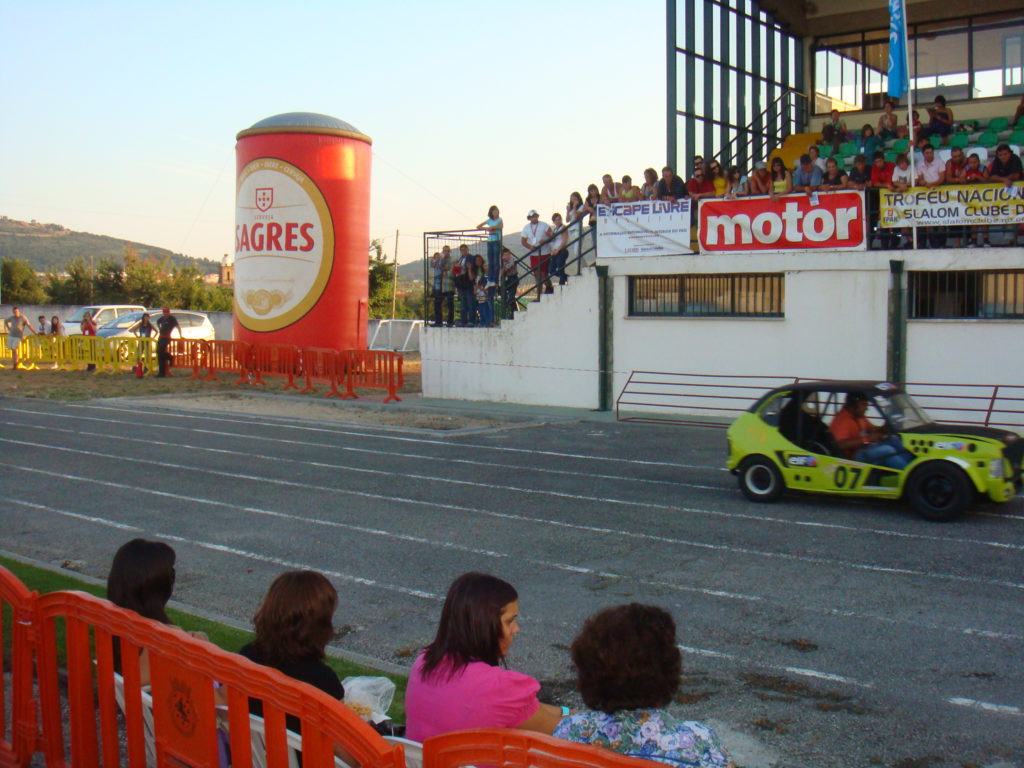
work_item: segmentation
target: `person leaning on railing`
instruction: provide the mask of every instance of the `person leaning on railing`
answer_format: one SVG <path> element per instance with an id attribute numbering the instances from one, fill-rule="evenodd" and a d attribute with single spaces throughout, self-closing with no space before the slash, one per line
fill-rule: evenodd
<path id="1" fill-rule="evenodd" d="M 20 362 L 18 352 L 18 348 L 24 336 L 29 335 L 34 335 L 34 330 L 32 325 L 28 318 L 21 314 L 20 308 L 16 306 L 12 308 L 12 315 L 4 320 L 5 328 L 8 337 L 7 344 L 12 354 L 12 369 L 17 369 Z"/>
<path id="2" fill-rule="evenodd" d="M 431 277 L 431 294 L 433 301 L 433 326 L 438 327 L 442 326 L 442 304 L 447 303 L 447 325 L 451 328 L 454 324 L 454 287 L 452 277 L 452 260 L 449 246 L 445 245 L 440 253 L 435 253 L 430 261 Z"/>
<path id="3" fill-rule="evenodd" d="M 507 316 L 512 317 L 518 308 L 517 299 L 517 294 L 519 283 L 518 269 L 514 254 L 505 247 L 502 252 L 502 264 L 500 276 L 502 298 Z"/>

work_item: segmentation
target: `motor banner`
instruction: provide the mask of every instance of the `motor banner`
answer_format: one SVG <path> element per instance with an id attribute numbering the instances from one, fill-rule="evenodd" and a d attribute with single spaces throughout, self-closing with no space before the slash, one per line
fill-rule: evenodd
<path id="1" fill-rule="evenodd" d="M 687 199 L 674 202 L 664 201 L 640 201 L 598 206 L 597 231 L 597 259 L 631 256 L 654 256 L 690 253 L 691 202 Z"/>
<path id="2" fill-rule="evenodd" d="M 880 222 L 883 227 L 979 225 L 1006 224 L 1024 224 L 1024 183 L 1016 183 L 1008 186 L 1004 184 L 977 184 L 911 188 L 904 192 L 880 190 Z"/>
<path id="3" fill-rule="evenodd" d="M 801 194 L 701 200 L 698 213 L 700 251 L 707 252 L 804 250 L 865 250 L 867 246 L 865 219 L 865 200 L 863 191 L 839 191 Z"/>

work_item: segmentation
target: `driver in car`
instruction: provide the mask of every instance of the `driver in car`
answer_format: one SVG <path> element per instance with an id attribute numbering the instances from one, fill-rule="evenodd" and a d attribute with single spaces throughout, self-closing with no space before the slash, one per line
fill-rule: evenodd
<path id="1" fill-rule="evenodd" d="M 901 470 L 914 460 L 915 456 L 904 448 L 898 436 L 886 434 L 885 428 L 874 425 L 865 417 L 868 407 L 868 398 L 862 392 L 848 392 L 844 405 L 832 420 L 829 428 L 836 441 L 840 453 L 847 458 L 862 462 Z"/>

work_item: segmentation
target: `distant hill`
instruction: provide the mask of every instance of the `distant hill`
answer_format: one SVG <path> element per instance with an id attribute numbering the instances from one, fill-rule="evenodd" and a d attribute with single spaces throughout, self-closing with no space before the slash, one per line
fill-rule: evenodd
<path id="1" fill-rule="evenodd" d="M 423 278 L 423 260 L 419 259 L 405 264 L 400 264 L 398 268 L 399 283 L 410 281 L 418 281 L 422 282 Z"/>
<path id="2" fill-rule="evenodd" d="M 201 273 L 217 272 L 220 263 L 207 259 L 198 259 L 175 253 L 163 248 L 101 235 L 71 231 L 58 224 L 19 221 L 0 215 L 0 259 L 16 259 L 25 261 L 38 272 L 60 272 L 75 258 L 80 258 L 87 264 L 92 260 L 96 263 L 105 258 L 120 262 L 123 258 L 125 246 L 132 246 L 142 258 L 169 259 L 172 266 L 180 267 L 195 265 Z"/>

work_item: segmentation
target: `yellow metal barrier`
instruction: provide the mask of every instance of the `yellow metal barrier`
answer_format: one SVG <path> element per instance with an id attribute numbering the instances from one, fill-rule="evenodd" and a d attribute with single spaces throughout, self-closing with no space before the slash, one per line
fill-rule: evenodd
<path id="1" fill-rule="evenodd" d="M 127 337 L 106 339 L 105 364 L 111 366 L 115 372 L 125 372 L 134 370 L 138 364 L 142 364 L 145 374 L 154 375 L 157 370 L 156 347 L 156 339 L 143 337 Z"/>
<path id="2" fill-rule="evenodd" d="M 19 356 L 22 368 L 33 369 L 43 367 L 56 367 L 59 360 L 59 346 L 58 341 L 60 337 L 38 334 L 25 337 L 19 348 Z"/>
<path id="3" fill-rule="evenodd" d="M 106 339 L 81 335 L 73 335 L 66 338 L 65 352 L 62 356 L 61 366 L 66 369 L 73 369 L 85 365 L 104 365 L 106 360 Z"/>
<path id="4" fill-rule="evenodd" d="M 0 368 L 7 368 L 11 366 L 12 360 L 12 354 L 7 345 L 7 333 L 0 333 Z"/>

